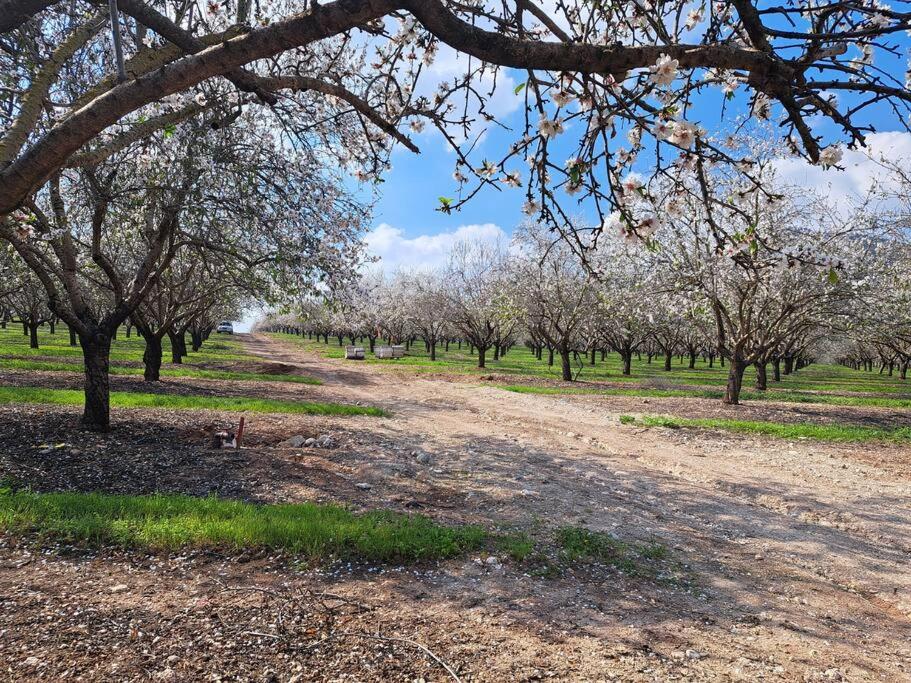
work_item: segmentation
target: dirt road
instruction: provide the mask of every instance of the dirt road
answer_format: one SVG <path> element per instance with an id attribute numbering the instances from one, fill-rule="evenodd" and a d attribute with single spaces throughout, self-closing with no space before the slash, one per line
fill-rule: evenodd
<path id="1" fill-rule="evenodd" d="M 27 580 L 31 593 L 55 604 L 67 603 L 50 585 L 93 575 L 99 585 L 123 582 L 136 589 L 116 596 L 121 613 L 148 609 L 149 596 L 154 594 L 154 624 L 172 618 L 190 600 L 183 622 L 189 630 L 199 599 L 213 601 L 221 583 L 325 590 L 372 605 L 370 615 L 349 618 L 374 632 L 422 643 L 448 663 L 462 680 L 794 680 L 911 681 L 911 452 L 892 446 L 838 446 L 684 430 L 644 429 L 619 423 L 619 414 L 657 409 L 655 398 L 519 395 L 474 382 L 385 371 L 372 365 L 325 359 L 266 337 L 250 337 L 249 350 L 265 359 L 295 366 L 324 380 L 323 387 L 283 385 L 288 393 L 387 406 L 390 419 L 322 420 L 344 446 L 330 461 L 303 453 L 307 466 L 343 469 L 346 500 L 362 506 L 413 509 L 441 520 L 517 527 L 541 538 L 559 526 L 580 525 L 631 541 L 660 541 L 685 570 L 687 581 L 668 583 L 580 570 L 543 578 L 508 560 L 489 565 L 470 557 L 428 569 L 345 573 L 289 573 L 266 563 L 222 566 L 200 560 L 176 569 L 166 588 L 149 564 L 78 558 L 42 558 L 45 574 L 14 566 L 23 549 L 3 549 L 7 571 L 0 590 Z M 300 667 L 298 680 L 446 679 L 447 672 L 420 651 L 401 642 L 381 656 L 362 643 L 358 648 L 326 646 L 323 660 L 293 652 L 284 659 Z M 198 651 L 164 661 L 165 651 L 151 646 L 142 674 L 188 680 L 201 673 Z M 268 664 L 278 680 L 288 680 L 291 671 L 258 654 L 226 672 L 260 681 Z M 207 676 L 235 660 L 208 657 Z M 306 495 L 306 482 L 283 490 L 283 499 Z M 268 649 L 270 640 L 247 639 Z"/>

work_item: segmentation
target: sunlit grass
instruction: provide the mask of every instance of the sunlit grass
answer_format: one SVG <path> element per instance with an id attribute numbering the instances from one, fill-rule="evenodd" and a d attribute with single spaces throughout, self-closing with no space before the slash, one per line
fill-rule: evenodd
<path id="1" fill-rule="evenodd" d="M 531 385 L 500 385 L 499 388 L 516 393 L 548 395 L 587 395 L 624 396 L 654 398 L 694 398 L 721 399 L 724 395 L 724 390 L 676 389 L 621 388 L 610 388 L 606 389 L 562 387 Z M 768 390 L 764 392 L 754 391 L 743 391 L 740 398 L 745 401 L 761 401 L 869 407 L 911 408 L 911 399 L 903 399 L 869 396 L 841 396 L 831 394 Z"/>
<path id="2" fill-rule="evenodd" d="M 184 410 L 195 409 L 236 412 L 276 413 L 326 415 L 356 415 L 387 416 L 387 412 L 379 408 L 345 404 L 239 397 L 193 396 L 128 392 L 110 392 L 110 404 L 112 408 L 158 408 Z M 0 404 L 25 403 L 64 405 L 81 405 L 85 402 L 83 391 L 26 387 L 0 387 Z"/>
<path id="3" fill-rule="evenodd" d="M 701 428 L 770 436 L 787 439 L 807 439 L 837 442 L 888 442 L 900 444 L 911 444 L 911 427 L 905 427 L 890 429 L 871 427 L 831 424 L 783 423 L 715 418 L 687 418 L 660 416 L 635 416 L 624 415 L 620 417 L 621 423 L 642 425 L 648 427 L 685 428 Z"/>
<path id="4" fill-rule="evenodd" d="M 744 399 L 749 400 L 772 400 L 796 403 L 828 403 L 839 405 L 877 406 L 899 408 L 911 406 L 911 382 L 884 374 L 861 372 L 835 365 L 814 364 L 788 375 L 783 375 L 780 382 L 772 381 L 772 369 L 769 365 L 769 391 L 764 393 L 751 389 L 754 371 L 748 368 L 744 381 Z M 688 366 L 688 359 L 674 356 L 671 372 L 664 371 L 663 358 L 656 358 L 650 363 L 634 357 L 631 376 L 622 375 L 619 355 L 608 353 L 604 361 L 598 353 L 593 366 L 586 357 L 573 362 L 573 371 L 581 382 L 603 382 L 645 385 L 641 387 L 630 387 L 630 395 L 649 395 L 631 392 L 656 391 L 655 396 L 693 396 L 719 399 L 727 381 L 727 370 L 716 361 L 712 369 L 700 359 L 692 370 Z M 409 349 L 405 358 L 394 360 L 377 360 L 369 354 L 365 362 L 379 367 L 417 372 L 444 372 L 471 375 L 498 374 L 540 378 L 560 381 L 559 357 L 553 366 L 548 366 L 546 359 L 538 360 L 528 347 L 516 346 L 499 360 L 493 360 L 493 351 L 488 352 L 486 369 L 477 369 L 477 356 L 469 353 L 466 345 L 450 344 L 449 351 L 438 346 L 436 361 L 431 361 L 423 343 L 419 341 Z M 344 358 L 344 346 L 338 346 L 336 339 L 330 338 L 329 344 L 290 334 L 274 334 L 276 338 L 287 341 L 329 358 Z M 861 396 L 816 400 L 816 395 L 805 392 L 825 392 L 821 395 L 852 393 Z M 524 390 L 530 393 L 563 393 L 563 387 L 548 387 Z M 580 387 L 578 393 L 588 393 L 596 388 Z M 618 387 L 616 391 L 626 391 L 625 387 Z"/>
<path id="5" fill-rule="evenodd" d="M 151 550 L 172 550 L 184 548 L 259 549 L 279 550 L 302 555 L 311 560 L 348 559 L 385 562 L 408 562 L 444 559 L 482 546 L 488 538 L 486 531 L 476 526 L 448 527 L 437 524 L 425 517 L 379 511 L 355 514 L 339 506 L 314 504 L 257 505 L 211 497 L 199 498 L 177 495 L 130 496 L 93 493 L 38 493 L 6 490 L 0 492 L 0 529 L 7 532 L 34 533 L 57 540 L 94 545 L 112 545 Z"/>
<path id="6" fill-rule="evenodd" d="M 290 374 L 253 373 L 237 371 L 200 369 L 189 365 L 177 365 L 163 364 L 160 374 L 162 378 L 175 377 L 227 380 L 301 383 L 311 385 L 322 385 L 319 379 L 302 375 Z M 80 362 L 61 362 L 37 360 L 7 359 L 0 358 L 0 369 L 46 371 L 82 373 L 84 368 Z M 125 376 L 143 376 L 143 367 L 110 365 L 110 374 Z"/>
<path id="7" fill-rule="evenodd" d="M 29 348 L 29 338 L 23 335 L 21 327 L 10 324 L 6 330 L 0 329 L 0 356 L 51 357 L 82 359 L 82 349 L 78 346 L 69 346 L 69 334 L 66 325 L 58 325 L 55 334 L 51 334 L 46 326 L 39 329 L 39 349 Z M 198 352 L 192 352 L 185 358 L 186 362 L 213 362 L 235 360 L 248 360 L 252 358 L 244 352 L 241 340 L 227 336 L 214 336 L 209 338 Z M 128 339 L 121 328 L 117 339 L 112 341 L 111 354 L 111 361 L 142 361 L 145 344 L 141 336 L 134 334 Z M 164 360 L 170 359 L 171 355 L 170 341 L 166 336 L 162 341 Z M 187 340 L 189 346 L 189 334 Z"/>

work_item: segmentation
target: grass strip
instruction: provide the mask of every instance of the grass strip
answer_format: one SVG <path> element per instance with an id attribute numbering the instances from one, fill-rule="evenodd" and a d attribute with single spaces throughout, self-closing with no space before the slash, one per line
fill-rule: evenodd
<path id="1" fill-rule="evenodd" d="M 197 409 L 239 412 L 276 413 L 350 416 L 355 415 L 388 416 L 387 412 L 379 408 L 345 404 L 237 397 L 190 396 L 131 392 L 110 392 L 110 405 L 114 408 L 140 408 Z M 27 403 L 66 405 L 82 405 L 84 401 L 83 391 L 24 387 L 0 387 L 0 404 Z"/>
<path id="2" fill-rule="evenodd" d="M 498 388 L 516 393 L 548 395 L 593 395 L 616 396 L 651 397 L 657 398 L 668 397 L 721 399 L 725 393 L 721 390 L 676 389 L 626 388 L 612 388 L 606 389 L 538 386 L 534 385 L 499 385 Z M 841 396 L 828 394 L 787 392 L 787 390 L 771 390 L 767 392 L 741 392 L 741 400 L 768 401 L 807 404 L 818 404 L 865 407 L 911 408 L 911 399 L 900 399 L 880 397 L 854 396 Z"/>
<path id="3" fill-rule="evenodd" d="M 844 442 L 874 442 L 881 441 L 902 444 L 911 443 L 911 426 L 894 429 L 844 425 L 793 424 L 757 421 L 708 418 L 684 418 L 660 416 L 645 416 L 637 417 L 622 415 L 619 420 L 625 424 L 635 424 L 651 427 L 717 429 L 741 433 L 766 435 L 788 439 L 804 438 L 823 441 Z"/>
<path id="4" fill-rule="evenodd" d="M 438 525 L 426 517 L 379 511 L 356 514 L 338 506 L 307 503 L 300 504 L 258 505 L 212 497 L 200 498 L 178 495 L 129 496 L 94 493 L 40 493 L 6 490 L 0 491 L 0 530 L 19 533 L 34 533 L 58 540 L 96 545 L 115 545 L 139 549 L 166 550 L 189 548 L 269 549 L 301 554 L 312 560 L 349 559 L 384 562 L 410 562 L 444 559 L 482 546 L 487 540 L 487 531 L 475 526 L 451 527 Z"/>
<path id="5" fill-rule="evenodd" d="M 162 377 L 180 377 L 248 381 L 271 381 L 297 383 L 312 385 L 321 385 L 322 381 L 316 378 L 300 375 L 284 374 L 253 373 L 238 371 L 214 370 L 201 369 L 192 367 L 167 366 L 162 368 L 161 373 Z M 18 359 L 0 359 L 0 369 L 50 371 L 82 373 L 83 369 L 82 363 L 75 363 L 44 361 L 34 361 Z M 112 365 L 109 370 L 112 375 L 135 376 L 143 376 L 143 367 L 127 367 Z"/>

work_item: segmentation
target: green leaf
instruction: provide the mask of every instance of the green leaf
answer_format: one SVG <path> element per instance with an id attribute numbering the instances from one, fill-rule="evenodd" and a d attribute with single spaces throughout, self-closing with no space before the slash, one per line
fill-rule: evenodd
<path id="1" fill-rule="evenodd" d="M 448 207 L 452 204 L 453 200 L 452 198 L 444 197 L 445 196 L 441 196 L 438 198 L 440 202 L 444 207 Z"/>
<path id="2" fill-rule="evenodd" d="M 176 129 L 175 124 L 168 124 L 164 129 L 164 136 L 166 139 L 171 137 L 175 133 Z"/>
<path id="3" fill-rule="evenodd" d="M 523 82 L 519 84 L 514 88 L 514 94 L 517 95 L 525 88 L 527 82 Z"/>
<path id="4" fill-rule="evenodd" d="M 839 276 L 835 268 L 830 268 L 828 274 L 828 282 L 833 285 L 837 284 L 839 281 Z"/>

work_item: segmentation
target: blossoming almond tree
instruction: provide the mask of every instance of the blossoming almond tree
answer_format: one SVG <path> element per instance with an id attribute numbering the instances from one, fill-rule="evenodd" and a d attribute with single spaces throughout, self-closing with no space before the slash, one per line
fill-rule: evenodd
<path id="1" fill-rule="evenodd" d="M 110 428 L 108 368 L 111 341 L 116 331 L 158 287 L 160 278 L 172 276 L 171 264 L 187 250 L 212 252 L 247 269 L 269 266 L 270 280 L 287 292 L 323 276 L 327 279 L 343 277 L 355 252 L 363 211 L 307 148 L 285 149 L 272 135 L 269 127 L 240 116 L 229 126 L 221 113 L 211 111 L 179 129 L 157 131 L 107 155 L 88 154 L 93 158 L 56 174 L 49 184 L 29 200 L 27 220 L 6 238 L 43 284 L 49 308 L 77 332 L 83 352 L 86 402 L 81 425 L 98 431 Z M 172 332 L 176 309 L 163 316 L 161 331 Z M 136 315 L 141 323 L 149 310 Z M 184 338 L 182 328 L 172 342 Z"/>
<path id="2" fill-rule="evenodd" d="M 454 211 L 484 186 L 524 189 L 527 209 L 555 228 L 568 231 L 576 201 L 591 201 L 602 223 L 616 211 L 629 234 L 648 233 L 656 217 L 638 212 L 631 199 L 650 192 L 652 179 L 704 178 L 711 164 L 738 164 L 746 182 L 758 184 L 747 157 L 709 134 L 700 121 L 700 109 L 745 94 L 750 116 L 776 119 L 794 152 L 826 167 L 839 164 L 843 144 L 862 144 L 874 112 L 897 126 L 906 126 L 911 96 L 905 84 L 900 37 L 909 27 L 909 13 L 865 0 L 820 5 L 813 2 L 757 3 L 746 0 L 694 4 L 682 1 L 613 3 L 572 0 L 546 5 L 530 0 L 342 0 L 323 3 L 288 0 L 207 4 L 118 0 L 113 27 L 102 0 L 3 0 L 0 53 L 0 210 L 6 235 L 14 228 L 9 217 L 54 174 L 85 153 L 103 155 L 154 130 L 183 123 L 194 108 L 229 100 L 268 109 L 287 119 L 288 136 L 325 131 L 325 121 L 350 120 L 350 135 L 324 134 L 340 159 L 360 177 L 373 181 L 384 168 L 393 142 L 418 150 L 410 135 L 430 123 L 455 149 L 461 186 L 456 197 L 442 197 L 442 209 Z M 511 145 L 495 158 L 473 158 L 478 135 L 500 124 L 488 108 L 497 80 L 521 75 L 515 94 L 526 104 L 524 120 Z M 468 57 L 461 75 L 422 90 L 424 79 L 441 46 Z M 576 150 L 569 164 L 555 158 L 554 147 L 569 135 Z M 637 162 L 649 171 L 633 192 L 624 180 Z M 178 96 L 175 111 L 160 112 L 160 104 Z M 302 110 L 314 114 L 292 121 L 291 112 Z M 581 251 L 588 242 L 567 234 Z"/>

